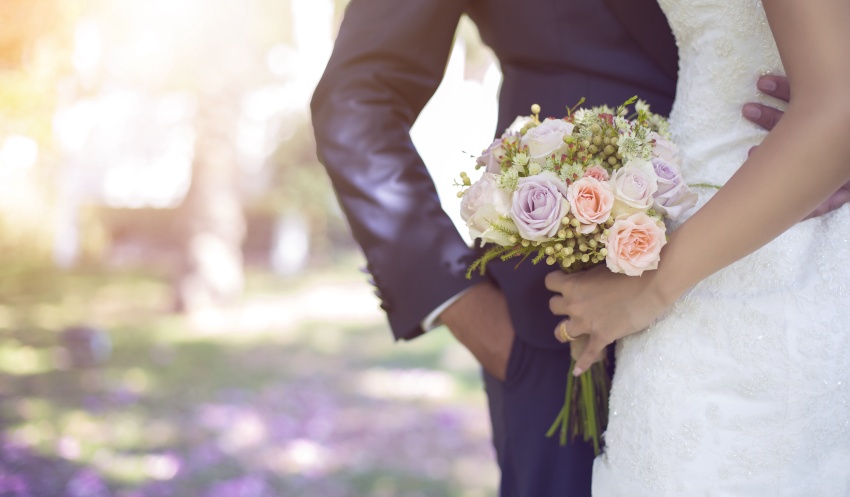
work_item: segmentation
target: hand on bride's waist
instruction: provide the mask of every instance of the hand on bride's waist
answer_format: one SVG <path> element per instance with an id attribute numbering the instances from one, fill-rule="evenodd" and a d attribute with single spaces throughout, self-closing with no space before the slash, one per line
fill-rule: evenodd
<path id="1" fill-rule="evenodd" d="M 742 112 L 744 117 L 768 131 L 772 130 L 779 122 L 785 113 L 781 110 L 764 104 L 752 102 L 744 105 Z M 763 93 L 786 103 L 790 103 L 791 89 L 787 78 L 779 75 L 766 75 L 758 79 L 757 88 Z M 850 201 L 850 182 L 847 182 L 836 190 L 832 195 L 810 214 L 805 218 L 808 219 L 821 216 L 839 208 Z M 757 148 L 753 146 L 750 153 Z"/>

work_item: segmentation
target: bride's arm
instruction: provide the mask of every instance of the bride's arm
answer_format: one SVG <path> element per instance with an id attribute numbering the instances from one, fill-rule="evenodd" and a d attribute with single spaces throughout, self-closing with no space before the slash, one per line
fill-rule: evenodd
<path id="1" fill-rule="evenodd" d="M 551 304 L 553 312 L 570 316 L 568 331 L 573 336 L 590 334 L 590 345 L 578 362 L 578 369 L 584 371 L 601 348 L 619 338 L 644 328 L 687 290 L 706 277 L 760 248 L 802 219 L 833 193 L 838 186 L 850 180 L 850 101 L 846 89 L 850 76 L 850 64 L 846 64 L 846 51 L 850 44 L 850 3 L 846 0 L 819 0 L 813 3 L 794 0 L 762 0 L 794 94 L 785 116 L 722 189 L 700 210 L 672 234 L 662 254 L 659 269 L 638 278 L 612 274 L 603 268 L 569 276 L 553 273 L 547 278 L 547 287 L 564 295 L 553 297 Z"/>

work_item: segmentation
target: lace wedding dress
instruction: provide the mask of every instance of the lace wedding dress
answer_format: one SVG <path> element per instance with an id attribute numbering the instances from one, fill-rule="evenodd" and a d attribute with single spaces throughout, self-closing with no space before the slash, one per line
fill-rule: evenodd
<path id="1" fill-rule="evenodd" d="M 648 329 L 619 341 L 605 453 L 594 462 L 593 489 L 594 497 L 731 496 L 850 496 L 850 205 L 828 215 L 800 223 L 763 248 L 701 282 L 678 301 L 669 313 Z M 765 133 L 740 117 L 741 103 L 761 98 L 754 89 L 759 74 L 783 72 L 779 55 L 759 0 L 660 0 L 679 44 L 680 68 L 677 98 L 671 116 L 671 132 L 683 155 L 683 172 L 688 182 L 723 185 L 743 162 L 750 147 L 759 143 Z M 699 206 L 713 193 L 705 189 Z M 747 222 L 744 214 L 728 222 Z M 801 163 L 800 174 L 806 174 L 806 165 Z"/>

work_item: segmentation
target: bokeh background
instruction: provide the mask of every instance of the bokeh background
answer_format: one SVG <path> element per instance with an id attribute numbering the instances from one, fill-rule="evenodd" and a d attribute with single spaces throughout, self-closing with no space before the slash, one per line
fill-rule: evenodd
<path id="1" fill-rule="evenodd" d="M 497 479 L 484 397 L 475 360 L 440 328 L 411 343 L 394 344 L 377 300 L 359 269 L 363 264 L 316 155 L 307 103 L 329 57 L 346 0 L 0 0 L 0 497 L 51 497 L 494 496 Z M 462 20 L 443 84 L 413 129 L 414 140 L 434 176 L 447 211 L 454 216 L 459 206 L 452 183 L 493 136 L 500 72 L 491 53 L 481 45 L 472 22 Z"/>

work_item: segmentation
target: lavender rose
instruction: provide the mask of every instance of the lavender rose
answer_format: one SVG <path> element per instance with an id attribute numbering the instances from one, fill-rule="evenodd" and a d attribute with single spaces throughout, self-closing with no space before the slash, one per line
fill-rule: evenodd
<path id="1" fill-rule="evenodd" d="M 485 167 L 486 172 L 497 174 L 501 173 L 501 163 L 506 154 L 505 143 L 515 143 L 518 139 L 511 135 L 506 135 L 501 138 L 495 140 L 488 148 L 483 151 L 481 156 L 477 158 L 476 162 L 480 167 Z"/>
<path id="2" fill-rule="evenodd" d="M 479 237 L 483 243 L 490 242 L 505 246 L 510 245 L 509 236 L 499 230 L 493 228 L 494 224 L 508 231 L 514 231 L 514 228 L 509 221 L 500 219 L 509 213 L 511 206 L 511 197 L 509 192 L 499 187 L 497 183 L 496 175 L 491 173 L 484 173 L 481 179 L 474 183 L 464 194 L 461 203 L 461 217 L 469 229 L 470 236 L 474 239 Z"/>
<path id="3" fill-rule="evenodd" d="M 540 174 L 519 179 L 517 189 L 513 192 L 510 215 L 522 237 L 531 241 L 543 241 L 556 235 L 561 225 L 561 220 L 569 211 L 569 204 L 566 198 L 566 184 L 555 174 L 549 171 L 545 171 Z"/>
<path id="4" fill-rule="evenodd" d="M 617 217 L 623 214 L 631 214 L 639 212 L 646 212 L 654 203 L 654 195 L 658 189 L 658 179 L 651 162 L 640 159 L 632 159 L 611 175 L 610 184 L 614 187 L 615 202 L 612 212 L 613 217 Z"/>
<path id="5" fill-rule="evenodd" d="M 690 190 L 676 167 L 657 157 L 651 161 L 658 178 L 658 189 L 654 196 L 653 208 L 659 213 L 673 220 L 677 220 L 681 215 L 696 205 L 698 196 Z"/>
<path id="6" fill-rule="evenodd" d="M 545 164 L 547 157 L 564 153 L 567 149 L 567 144 L 563 141 L 565 137 L 571 135 L 574 125 L 563 120 L 559 119 L 549 119 L 544 121 L 539 125 L 527 131 L 520 144 L 528 147 L 531 160 L 539 164 Z"/>

